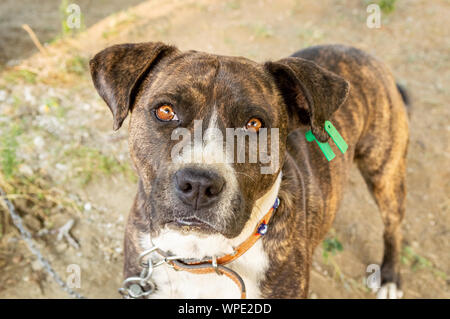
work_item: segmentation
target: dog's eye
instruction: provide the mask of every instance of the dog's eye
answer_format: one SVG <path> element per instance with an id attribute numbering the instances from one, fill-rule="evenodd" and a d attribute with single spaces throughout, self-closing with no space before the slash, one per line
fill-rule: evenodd
<path id="1" fill-rule="evenodd" d="M 256 118 L 251 118 L 244 127 L 248 130 L 254 130 L 256 132 L 260 131 L 259 130 L 262 126 L 262 121 L 260 119 Z"/>
<path id="2" fill-rule="evenodd" d="M 172 106 L 168 105 L 162 105 L 155 110 L 155 114 L 158 119 L 162 121 L 166 121 L 178 120 L 178 118 L 176 114 L 173 110 Z"/>

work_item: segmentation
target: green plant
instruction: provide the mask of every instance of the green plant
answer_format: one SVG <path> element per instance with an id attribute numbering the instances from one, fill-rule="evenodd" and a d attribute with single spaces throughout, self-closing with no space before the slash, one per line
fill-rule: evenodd
<path id="1" fill-rule="evenodd" d="M 108 176 L 117 173 L 121 173 L 131 180 L 135 182 L 135 176 L 130 166 L 126 163 L 121 163 L 116 159 L 114 157 L 105 155 L 99 150 L 85 146 L 77 146 L 65 151 L 64 156 L 72 161 L 75 174 L 80 180 L 82 184 L 88 184 L 95 176 L 99 174 Z"/>
<path id="2" fill-rule="evenodd" d="M 418 254 L 409 246 L 404 246 L 403 251 L 401 258 L 402 263 L 404 264 L 408 264 L 410 265 L 412 270 L 415 271 L 421 269 L 428 268 L 432 266 L 431 262 L 427 259 L 423 257 Z"/>
<path id="3" fill-rule="evenodd" d="M 378 3 L 379 6 L 383 13 L 388 14 L 392 13 L 395 10 L 395 6 L 396 0 L 379 0 Z"/>
<path id="4" fill-rule="evenodd" d="M 59 118 L 63 118 L 66 114 L 67 112 L 67 108 L 61 105 L 59 99 L 54 97 L 49 97 L 44 100 L 44 108 L 45 112 L 50 112 Z"/>
<path id="5" fill-rule="evenodd" d="M 115 17 L 112 21 L 112 25 L 110 25 L 109 29 L 106 30 L 102 32 L 102 37 L 106 39 L 118 35 L 124 28 L 132 23 L 138 19 L 138 16 L 128 10 L 123 13 L 120 14 L 120 15 L 116 13 L 111 17 Z"/>
<path id="6" fill-rule="evenodd" d="M 17 138 L 22 132 L 18 125 L 13 124 L 1 135 L 0 142 L 0 163 L 3 174 L 6 179 L 10 179 L 16 172 L 19 162 L 17 158 L 16 152 L 19 145 Z"/>
<path id="7" fill-rule="evenodd" d="M 298 31 L 297 36 L 300 39 L 302 47 L 306 47 L 314 45 L 319 43 L 324 38 L 324 34 L 320 29 L 304 27 Z"/>
<path id="8" fill-rule="evenodd" d="M 273 36 L 273 32 L 265 25 L 262 24 L 252 25 L 253 32 L 254 32 L 256 37 L 264 38 L 268 38 Z"/>
<path id="9" fill-rule="evenodd" d="M 12 104 L 14 108 L 16 108 L 20 107 L 20 106 L 22 102 L 21 98 L 18 96 L 14 94 L 12 95 L 13 101 L 13 103 Z"/>
<path id="10" fill-rule="evenodd" d="M 16 84 L 21 81 L 24 81 L 30 84 L 35 84 L 36 80 L 37 74 L 29 70 L 25 69 L 19 69 L 17 70 L 13 70 L 4 74 L 4 79 L 8 82 L 15 84 Z"/>
<path id="11" fill-rule="evenodd" d="M 343 247 L 339 240 L 335 237 L 331 237 L 324 240 L 322 244 L 323 252 L 323 258 L 327 261 L 330 255 L 330 254 L 334 256 L 335 254 L 336 256 L 337 252 L 343 251 Z"/>
<path id="12" fill-rule="evenodd" d="M 232 0 L 227 2 L 226 3 L 226 7 L 232 10 L 235 10 L 240 9 L 241 5 L 241 4 L 239 0 Z"/>
<path id="13" fill-rule="evenodd" d="M 406 245 L 403 249 L 401 257 L 401 262 L 406 265 L 409 265 L 413 271 L 424 270 L 430 270 L 435 276 L 443 278 L 446 281 L 448 277 L 446 273 L 436 268 L 431 261 L 415 252 L 410 246 Z"/>
<path id="14" fill-rule="evenodd" d="M 88 60 L 84 57 L 77 55 L 73 57 L 66 60 L 65 67 L 67 72 L 79 75 L 81 75 L 85 74 L 88 68 Z"/>
<path id="15" fill-rule="evenodd" d="M 364 0 L 364 3 L 366 6 L 370 4 L 377 4 L 380 8 L 381 11 L 385 14 L 389 14 L 395 11 L 395 5 L 397 0 Z"/>

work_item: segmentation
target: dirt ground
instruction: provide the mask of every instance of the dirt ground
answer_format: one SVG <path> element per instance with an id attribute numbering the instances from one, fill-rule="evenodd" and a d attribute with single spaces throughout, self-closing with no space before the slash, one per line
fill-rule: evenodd
<path id="1" fill-rule="evenodd" d="M 38 51 L 22 27 L 23 24 L 28 24 L 33 30 L 44 45 L 52 42 L 56 39 L 61 36 L 62 29 L 61 22 L 62 18 L 61 5 L 65 2 L 62 0 L 43 0 L 39 1 L 27 0 L 15 1 L 17 0 L 2 0 L 0 3 L 0 29 L 3 33 L 0 37 L 0 64 L 17 64 L 23 59 L 28 57 Z M 129 0 L 125 1 L 117 0 L 77 0 L 75 3 L 79 5 L 83 14 L 82 27 L 87 28 L 102 19 L 116 12 L 135 5 L 143 1 L 141 0 Z M 68 4 L 73 2 L 66 1 Z"/>
<path id="2" fill-rule="evenodd" d="M 161 41 L 177 45 L 181 49 L 195 49 L 219 54 L 244 56 L 259 61 L 282 58 L 302 48 L 317 44 L 338 43 L 356 46 L 377 56 L 390 66 L 398 81 L 410 92 L 413 102 L 410 121 L 411 136 L 408 161 L 406 218 L 403 223 L 404 245 L 401 268 L 405 298 L 450 298 L 450 231 L 449 108 L 445 105 L 450 99 L 450 41 L 448 23 L 450 16 L 450 2 L 443 0 L 428 1 L 422 0 L 398 1 L 393 13 L 382 13 L 381 28 L 373 29 L 366 27 L 367 1 L 322 1 L 266 0 L 196 1 L 154 0 L 147 1 L 107 17 L 97 23 L 90 22 L 87 29 L 73 38 L 64 38 L 47 46 L 47 55 L 36 54 L 21 61 L 17 67 L 4 69 L 0 81 L 0 133 L 6 134 L 9 123 L 14 122 L 23 128 L 16 138 L 17 173 L 9 183 L 11 196 L 41 249 L 62 276 L 67 277 L 66 267 L 71 263 L 81 266 L 81 288 L 77 291 L 90 298 L 118 298 L 117 289 L 120 285 L 123 259 L 122 244 L 125 221 L 136 190 L 136 181 L 129 163 L 126 125 L 118 132 L 112 132 L 112 118 L 109 111 L 92 86 L 86 66 L 89 57 L 106 46 L 120 42 Z M 352 172 L 343 202 L 328 239 L 339 241 L 344 249 L 324 259 L 322 246 L 315 252 L 310 289 L 310 298 L 374 298 L 365 285 L 366 267 L 370 264 L 380 264 L 382 255 L 382 223 L 377 209 L 355 167 Z M 0 206 L 3 226 L 0 241 L 0 298 L 67 298 L 66 294 L 48 277 L 30 253 Z M 31 204 L 21 199 L 22 194 L 13 184 L 22 176 L 34 181 L 42 179 L 44 200 L 55 202 L 42 213 Z M 81 244 L 79 249 L 56 239 L 55 231 L 72 217 L 76 222 L 71 234 Z M 5 1 L 20 14 L 16 3 Z M 105 16 L 99 5 L 99 14 L 91 14 L 99 18 Z M 35 28 L 46 28 L 42 20 Z M 22 49 L 15 52 L 22 58 Z"/>

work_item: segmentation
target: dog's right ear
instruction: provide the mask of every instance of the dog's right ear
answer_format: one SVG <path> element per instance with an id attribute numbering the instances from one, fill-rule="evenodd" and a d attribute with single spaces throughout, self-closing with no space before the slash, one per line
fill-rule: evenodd
<path id="1" fill-rule="evenodd" d="M 150 73 L 152 68 L 164 58 L 178 51 L 175 47 L 166 45 L 159 42 L 146 42 L 148 43 L 124 44 L 116 45 L 106 48 L 95 55 L 90 61 L 90 68 L 91 74 L 95 88 L 111 110 L 114 118 L 113 130 L 118 130 L 127 116 L 133 105 L 136 92 L 145 76 Z"/>

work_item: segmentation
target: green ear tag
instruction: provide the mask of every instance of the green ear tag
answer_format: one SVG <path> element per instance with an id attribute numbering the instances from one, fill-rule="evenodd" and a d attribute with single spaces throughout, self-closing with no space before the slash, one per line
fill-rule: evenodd
<path id="1" fill-rule="evenodd" d="M 337 130 L 330 121 L 325 121 L 325 129 L 336 145 L 342 153 L 345 153 L 348 148 L 348 146 L 344 139 L 342 137 Z"/>
<path id="2" fill-rule="evenodd" d="M 305 135 L 308 142 L 311 142 L 315 140 L 323 153 L 328 161 L 330 161 L 336 156 L 328 143 L 329 142 L 323 143 L 317 141 L 311 130 L 305 133 L 307 134 Z"/>
<path id="3" fill-rule="evenodd" d="M 348 148 L 348 145 L 330 121 L 325 121 L 325 129 L 334 142 L 342 153 L 346 152 Z M 330 161 L 336 156 L 328 143 L 329 142 L 323 143 L 319 142 L 315 137 L 310 129 L 305 135 L 308 142 L 316 141 L 327 160 Z"/>

